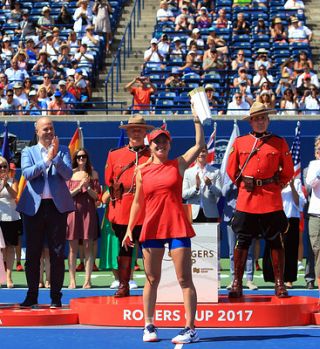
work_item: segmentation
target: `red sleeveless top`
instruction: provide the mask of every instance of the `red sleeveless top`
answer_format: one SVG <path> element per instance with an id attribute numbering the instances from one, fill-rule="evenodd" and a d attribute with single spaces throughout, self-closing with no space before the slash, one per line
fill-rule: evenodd
<path id="1" fill-rule="evenodd" d="M 178 159 L 173 160 L 169 160 L 162 164 L 151 164 L 146 166 L 141 169 L 142 182 L 142 186 L 145 202 L 145 216 L 140 237 L 141 242 L 146 240 L 159 239 L 193 237 L 195 233 L 185 214 L 182 203 L 182 183 L 183 179 L 179 172 Z"/>

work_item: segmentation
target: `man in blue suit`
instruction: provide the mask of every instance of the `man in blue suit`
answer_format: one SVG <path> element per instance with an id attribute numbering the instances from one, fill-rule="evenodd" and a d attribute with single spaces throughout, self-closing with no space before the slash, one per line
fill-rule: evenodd
<path id="1" fill-rule="evenodd" d="M 40 259 L 45 240 L 49 246 L 50 258 L 51 287 L 50 291 L 51 301 L 51 308 L 61 308 L 61 290 L 64 278 L 64 253 L 66 237 L 67 214 L 75 209 L 73 200 L 65 182 L 72 177 L 72 169 L 69 149 L 65 146 L 59 146 L 59 140 L 55 133 L 53 123 L 49 117 L 41 117 L 36 124 L 36 133 L 38 137 L 38 144 L 24 149 L 22 153 L 21 162 L 22 173 L 27 181 L 27 185 L 17 206 L 17 211 L 22 214 L 23 224 L 26 235 L 26 274 L 28 286 L 28 293 L 21 307 L 31 307 L 38 304 L 38 290 L 40 270 Z"/>

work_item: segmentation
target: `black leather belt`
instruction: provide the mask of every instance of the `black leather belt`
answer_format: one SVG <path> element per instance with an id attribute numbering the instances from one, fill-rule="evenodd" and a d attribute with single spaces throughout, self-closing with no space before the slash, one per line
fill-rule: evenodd
<path id="1" fill-rule="evenodd" d="M 273 177 L 265 179 L 254 179 L 254 181 L 255 185 L 259 187 L 265 185 L 270 184 L 275 182 L 275 178 Z"/>

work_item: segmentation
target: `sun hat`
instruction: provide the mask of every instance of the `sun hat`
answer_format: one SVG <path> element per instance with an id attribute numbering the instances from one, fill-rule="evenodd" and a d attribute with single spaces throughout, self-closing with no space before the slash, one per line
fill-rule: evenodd
<path id="1" fill-rule="evenodd" d="M 263 115 L 267 115 L 272 112 L 271 111 L 271 110 L 266 107 L 263 103 L 259 102 L 254 102 L 251 107 L 249 113 L 249 115 L 245 115 L 242 120 L 249 120 L 252 118 L 256 116 Z"/>

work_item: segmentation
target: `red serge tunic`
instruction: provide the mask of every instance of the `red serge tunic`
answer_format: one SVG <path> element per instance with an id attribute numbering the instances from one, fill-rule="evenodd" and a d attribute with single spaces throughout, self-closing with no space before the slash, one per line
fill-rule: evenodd
<path id="1" fill-rule="evenodd" d="M 159 239 L 193 237 L 195 233 L 185 214 L 182 203 L 182 177 L 179 172 L 178 159 L 173 160 L 169 160 L 162 164 L 151 164 L 146 166 L 141 169 L 142 182 L 142 186 L 145 202 L 145 216 L 140 237 L 141 242 L 146 240 Z"/>

